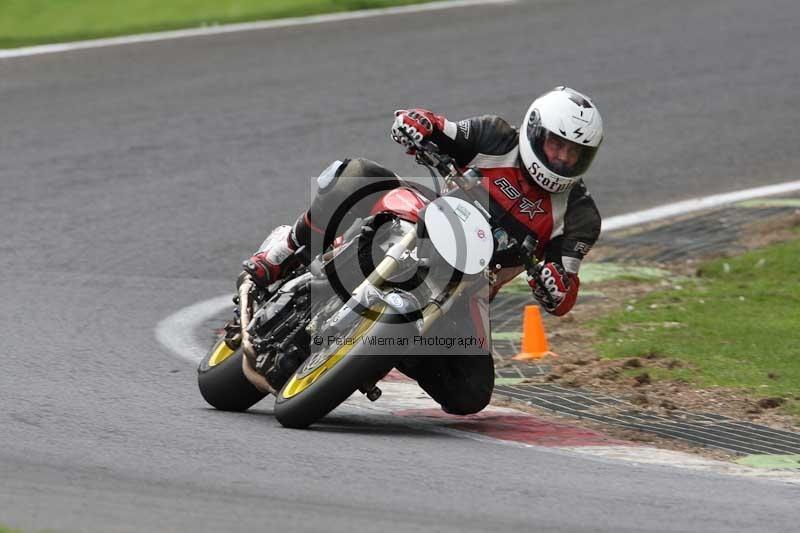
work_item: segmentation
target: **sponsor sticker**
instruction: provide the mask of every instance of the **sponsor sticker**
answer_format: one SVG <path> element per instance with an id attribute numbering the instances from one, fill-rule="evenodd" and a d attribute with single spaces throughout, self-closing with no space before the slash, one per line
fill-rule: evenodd
<path id="1" fill-rule="evenodd" d="M 471 212 L 462 205 L 458 205 L 455 209 L 455 212 L 458 217 L 463 221 L 461 222 L 466 222 L 469 218 L 471 216 Z"/>

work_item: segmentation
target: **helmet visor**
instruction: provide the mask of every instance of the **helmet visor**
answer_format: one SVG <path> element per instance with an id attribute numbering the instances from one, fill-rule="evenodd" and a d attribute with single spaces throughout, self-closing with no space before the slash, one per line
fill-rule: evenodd
<path id="1" fill-rule="evenodd" d="M 558 175 L 565 177 L 576 177 L 584 174 L 591 164 L 597 151 L 597 147 L 588 146 L 567 139 L 545 128 L 535 121 L 530 121 L 527 130 L 528 139 L 538 159 L 543 162 L 548 169 Z"/>

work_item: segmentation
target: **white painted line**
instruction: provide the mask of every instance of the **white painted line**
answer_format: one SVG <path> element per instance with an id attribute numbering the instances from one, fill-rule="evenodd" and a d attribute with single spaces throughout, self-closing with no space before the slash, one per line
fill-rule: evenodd
<path id="1" fill-rule="evenodd" d="M 204 322 L 222 313 L 228 308 L 233 308 L 232 299 L 233 293 L 231 293 L 197 303 L 179 310 L 161 321 L 157 326 L 155 332 L 156 339 L 165 347 L 178 357 L 193 363 L 199 363 L 211 345 L 202 345 L 197 338 L 196 329 Z"/>
<path id="2" fill-rule="evenodd" d="M 729 475 L 764 478 L 800 485 L 800 474 L 788 471 L 772 471 L 743 466 L 733 463 L 704 458 L 688 453 L 644 446 L 588 446 L 586 447 L 565 447 L 559 449 L 566 450 L 582 455 L 615 460 L 622 460 L 639 464 L 645 464 L 671 467 Z"/>
<path id="3" fill-rule="evenodd" d="M 65 52 L 86 49 L 152 42 L 158 41 L 252 31 L 345 21 L 381 16 L 417 13 L 484 5 L 514 3 L 518 0 L 445 0 L 413 5 L 361 10 L 338 13 L 243 23 L 217 25 L 186 29 L 91 40 L 52 44 L 12 49 L 0 49 L 0 59 L 4 59 Z"/>
<path id="4" fill-rule="evenodd" d="M 733 192 L 686 200 L 624 215 L 611 217 L 602 221 L 602 230 L 605 232 L 624 229 L 664 219 L 747 200 L 783 194 L 800 191 L 800 181 L 794 181 Z"/>

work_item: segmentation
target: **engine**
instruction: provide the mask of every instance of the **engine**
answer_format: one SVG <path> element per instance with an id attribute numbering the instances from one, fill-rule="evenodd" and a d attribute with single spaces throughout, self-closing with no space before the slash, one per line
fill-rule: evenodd
<path id="1" fill-rule="evenodd" d="M 301 363 L 308 357 L 310 338 L 306 328 L 309 321 L 310 291 L 308 282 L 287 284 L 257 311 L 248 328 L 252 343 L 256 353 L 255 369 L 264 376 L 272 386 L 279 390 Z"/>

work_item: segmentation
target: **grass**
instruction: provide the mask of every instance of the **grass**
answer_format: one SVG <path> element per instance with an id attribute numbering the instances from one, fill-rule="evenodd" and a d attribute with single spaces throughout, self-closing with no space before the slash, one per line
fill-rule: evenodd
<path id="1" fill-rule="evenodd" d="M 269 19 L 420 3 L 427 0 L 124 0 L 0 0 L 0 49 L 32 45 L 201 26 L 206 25 Z"/>
<path id="2" fill-rule="evenodd" d="M 1 525 L 0 526 L 0 533 L 22 533 L 20 530 L 8 528 Z"/>
<path id="3" fill-rule="evenodd" d="M 800 285 L 800 238 L 791 241 L 750 252 L 738 257 L 713 261 L 701 266 L 699 278 L 683 280 L 679 286 L 655 292 L 617 312 L 594 322 L 602 339 L 598 349 L 603 356 L 613 358 L 629 357 L 652 353 L 688 362 L 690 367 L 656 373 L 655 378 L 681 379 L 702 387 L 732 387 L 748 389 L 758 397 L 781 397 L 787 400 L 783 410 L 800 416 Z"/>

